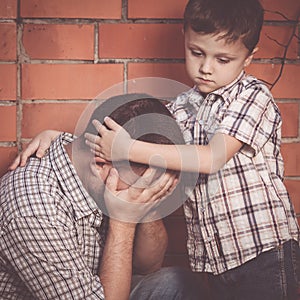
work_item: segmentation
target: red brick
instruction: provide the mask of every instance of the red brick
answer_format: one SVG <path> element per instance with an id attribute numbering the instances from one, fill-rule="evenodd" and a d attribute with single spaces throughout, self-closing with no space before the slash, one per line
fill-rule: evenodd
<path id="1" fill-rule="evenodd" d="M 90 18 L 113 19 L 120 19 L 121 15 L 122 1 L 120 0 L 88 0 L 84 1 L 80 0 L 53 0 L 49 1 L 41 0 L 21 0 L 21 16 L 24 17 L 54 18 Z"/>
<path id="2" fill-rule="evenodd" d="M 16 100 L 16 80 L 17 72 L 16 65 L 10 64 L 1 64 L 0 67 L 0 100 Z"/>
<path id="3" fill-rule="evenodd" d="M 300 214 L 300 197 L 299 199 L 300 191 L 300 180 L 285 180 L 285 184 L 286 186 L 292 201 L 295 209 L 296 214 Z"/>
<path id="4" fill-rule="evenodd" d="M 36 103 L 34 104 L 27 104 L 23 105 L 22 135 L 23 138 L 31 138 L 41 131 L 47 129 L 54 129 L 68 132 L 73 133 L 80 116 L 84 110 L 87 104 L 77 103 Z"/>
<path id="5" fill-rule="evenodd" d="M 94 25 L 62 25 L 46 24 L 42 25 L 38 24 L 24 24 L 23 43 L 26 53 L 31 59 L 79 59 L 94 60 Z"/>
<path id="6" fill-rule="evenodd" d="M 182 63 L 165 63 L 167 64 L 161 63 L 128 63 L 128 79 L 132 80 L 137 78 L 150 77 L 165 78 L 177 81 L 180 83 L 185 84 L 191 87 L 192 84 L 187 75 L 185 69 L 185 65 Z"/>
<path id="7" fill-rule="evenodd" d="M 1 156 L 0 163 L 0 177 L 2 177 L 7 171 L 9 166 L 13 161 L 17 154 L 17 148 L 15 147 L 0 147 L 0 158 Z"/>
<path id="8" fill-rule="evenodd" d="M 283 122 L 282 127 L 282 136 L 285 137 L 298 137 L 299 111 L 299 104 L 297 103 L 277 103 L 281 113 Z"/>
<path id="9" fill-rule="evenodd" d="M 128 17 L 131 18 L 182 18 L 184 9 L 187 2 L 187 0 L 177 0 L 174 6 L 174 1 L 170 0 L 155 0 L 151 1 L 135 0 L 128 0 Z M 265 20 L 284 20 L 286 19 L 276 12 L 279 12 L 285 15 L 285 17 L 292 19 L 296 19 L 295 18 L 299 9 L 299 0 L 288 0 L 284 1 L 280 0 L 261 0 L 262 4 L 266 11 L 265 14 Z"/>
<path id="10" fill-rule="evenodd" d="M 300 176 L 300 143 L 288 143 L 282 145 L 282 154 L 284 159 L 285 165 L 285 176 Z"/>
<path id="11" fill-rule="evenodd" d="M 17 0 L 1 0 L 0 3 L 0 18 L 16 18 L 17 14 Z"/>
<path id="12" fill-rule="evenodd" d="M 16 139 L 16 106 L 0 106 L 0 118 L 1 122 L 0 133 L 0 141 L 15 141 Z"/>
<path id="13" fill-rule="evenodd" d="M 300 74 L 300 65 L 291 65 L 285 64 L 282 75 L 280 79 L 277 83 L 272 90 L 272 93 L 275 98 L 299 98 L 300 92 L 299 78 Z M 279 74 L 280 68 L 280 64 L 256 64 L 252 63 L 249 67 L 248 66 L 246 71 L 253 74 L 259 78 L 268 82 L 273 83 Z"/>
<path id="14" fill-rule="evenodd" d="M 173 217 L 168 217 L 164 219 L 165 226 L 168 233 L 169 241 L 168 246 L 168 250 L 167 250 L 169 254 L 185 254 L 187 253 L 186 242 L 186 226 L 185 221 L 183 216 L 179 217 L 175 217 L 171 216 Z"/>
<path id="15" fill-rule="evenodd" d="M 2 60 L 11 61 L 16 60 L 16 27 L 15 23 L 4 23 L 0 24 L 0 60 Z"/>
<path id="16" fill-rule="evenodd" d="M 266 12 L 265 13 L 265 20 L 286 20 L 286 18 L 293 20 L 296 18 L 298 12 L 300 7 L 299 0 L 284 0 L 286 1 L 278 0 L 262 0 L 261 2 Z M 276 12 L 279 12 L 284 15 L 284 17 L 282 16 L 278 13 Z"/>
<path id="17" fill-rule="evenodd" d="M 99 27 L 100 36 L 99 49 L 99 56 L 102 58 L 184 58 L 184 48 L 183 35 L 181 32 L 181 24 L 101 24 Z"/>
<path id="18" fill-rule="evenodd" d="M 123 64 L 49 64 L 33 64 L 31 65 L 23 65 L 22 70 L 22 97 L 25 99 L 94 99 L 99 93 L 117 83 L 123 81 Z"/>
<path id="19" fill-rule="evenodd" d="M 150 1 L 138 0 L 128 0 L 128 17 L 131 18 L 183 18 L 183 14 L 184 10 L 187 0 L 176 0 L 176 6 L 174 0 L 154 0 Z"/>
<path id="20" fill-rule="evenodd" d="M 255 54 L 255 58 L 274 58 L 283 57 L 285 49 L 282 45 L 287 45 L 289 39 L 292 33 L 292 27 L 288 26 L 264 26 L 261 34 L 260 41 L 258 45 L 259 51 Z M 296 37 L 294 37 L 289 47 L 287 54 L 287 58 L 293 59 L 297 59 L 298 53 L 297 45 L 298 41 Z"/>

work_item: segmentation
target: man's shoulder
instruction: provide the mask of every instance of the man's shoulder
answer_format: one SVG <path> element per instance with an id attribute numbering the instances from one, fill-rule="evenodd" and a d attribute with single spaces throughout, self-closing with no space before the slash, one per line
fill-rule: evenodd
<path id="1" fill-rule="evenodd" d="M 7 224 L 14 218 L 26 216 L 33 216 L 38 214 L 41 215 L 50 213 L 52 204 L 54 203 L 47 203 L 47 200 L 56 188 L 56 184 L 55 175 L 52 170 L 47 157 L 42 159 L 31 157 L 25 167 L 18 167 L 16 170 L 7 172 L 0 180 L 0 213 L 1 225 Z M 47 211 L 44 206 L 46 202 L 49 206 Z"/>

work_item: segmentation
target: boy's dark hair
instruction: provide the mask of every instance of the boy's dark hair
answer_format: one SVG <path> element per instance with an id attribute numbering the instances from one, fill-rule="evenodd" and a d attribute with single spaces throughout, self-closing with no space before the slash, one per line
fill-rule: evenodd
<path id="1" fill-rule="evenodd" d="M 198 33 L 211 34 L 225 33 L 221 38 L 225 38 L 228 43 L 236 41 L 240 38 L 243 43 L 250 53 L 251 53 L 257 44 L 258 43 L 261 30 L 263 24 L 264 10 L 259 1 L 260 0 L 189 0 L 184 13 L 184 30 L 190 27 L 194 31 Z"/>

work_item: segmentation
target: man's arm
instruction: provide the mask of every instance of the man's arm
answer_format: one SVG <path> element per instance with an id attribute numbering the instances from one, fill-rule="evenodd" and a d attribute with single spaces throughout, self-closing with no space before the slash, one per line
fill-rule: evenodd
<path id="1" fill-rule="evenodd" d="M 100 267 L 99 275 L 104 289 L 105 298 L 111 300 L 120 300 L 129 298 L 133 264 L 139 265 L 144 271 L 148 272 L 157 268 L 162 262 L 165 246 L 158 248 L 157 252 L 154 250 L 158 245 L 151 235 L 153 232 L 157 238 L 158 230 L 164 229 L 160 220 L 147 224 L 141 224 L 137 234 L 135 250 L 137 254 L 134 263 L 133 262 L 133 252 L 137 222 L 133 220 L 140 220 L 147 215 L 144 204 L 148 203 L 152 203 L 168 194 L 168 190 L 172 188 L 176 176 L 171 173 L 164 173 L 154 184 L 153 181 L 155 174 L 151 169 L 146 170 L 142 177 L 137 181 L 135 185 L 131 186 L 126 190 L 117 190 L 119 176 L 115 169 L 111 169 L 110 174 L 106 181 L 106 187 L 104 197 L 109 214 L 115 217 L 110 217 L 108 231 L 103 255 Z M 163 233 L 162 238 L 167 238 Z M 148 258 L 150 263 L 145 263 Z M 141 251 L 146 251 L 142 255 Z M 136 211 L 132 211 L 135 207 Z M 151 256 L 147 257 L 148 253 Z"/>
<path id="2" fill-rule="evenodd" d="M 161 268 L 163 261 L 168 242 L 168 238 L 166 230 L 162 220 L 158 220 L 156 221 L 138 224 L 136 232 L 134 248 L 133 265 L 134 269 L 134 273 L 141 274 L 147 274 L 155 271 Z"/>
<path id="3" fill-rule="evenodd" d="M 104 288 L 105 299 L 110 300 L 114 299 L 118 300 L 127 299 L 129 298 L 132 272 L 132 258 L 133 246 L 136 224 L 120 222 L 110 218 L 107 237 L 100 267 L 99 276 Z"/>

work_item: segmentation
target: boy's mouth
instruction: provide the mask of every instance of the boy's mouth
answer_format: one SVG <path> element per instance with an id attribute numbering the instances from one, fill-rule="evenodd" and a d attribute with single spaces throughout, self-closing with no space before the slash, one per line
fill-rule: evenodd
<path id="1" fill-rule="evenodd" d="M 199 83 L 203 83 L 206 84 L 211 83 L 214 81 L 205 78 L 199 77 L 198 76 L 197 80 Z"/>

